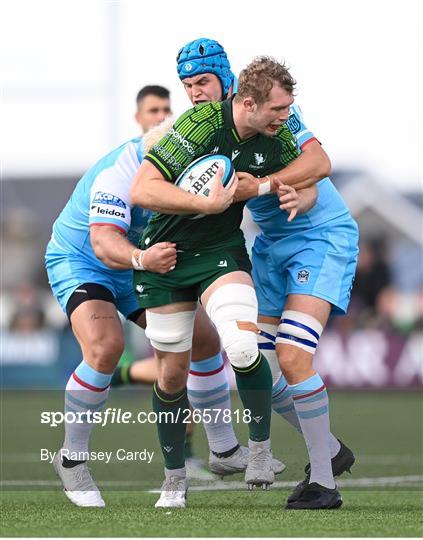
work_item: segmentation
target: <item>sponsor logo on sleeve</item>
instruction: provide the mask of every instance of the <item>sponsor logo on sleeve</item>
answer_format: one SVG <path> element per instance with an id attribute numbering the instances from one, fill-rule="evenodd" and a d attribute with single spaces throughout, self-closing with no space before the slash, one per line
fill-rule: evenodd
<path id="1" fill-rule="evenodd" d="M 126 209 L 126 203 L 121 199 L 115 195 L 105 192 L 99 191 L 95 193 L 92 203 L 111 205 L 115 206 Z"/>
<path id="2" fill-rule="evenodd" d="M 292 134 L 296 134 L 300 131 L 301 127 L 300 121 L 299 120 L 295 114 L 291 114 L 286 124 L 291 132 Z"/>
<path id="3" fill-rule="evenodd" d="M 105 208 L 101 206 L 93 204 L 91 207 L 90 212 L 90 217 L 94 217 L 98 215 L 114 217 L 124 219 L 125 221 L 126 217 L 126 213 L 115 208 Z"/>
<path id="4" fill-rule="evenodd" d="M 169 135 L 177 141 L 177 145 L 187 151 L 189 154 L 194 155 L 195 151 L 193 147 L 190 142 L 183 137 L 178 131 L 173 128 L 169 131 Z"/>
<path id="5" fill-rule="evenodd" d="M 153 148 L 153 149 L 157 154 L 159 156 L 164 160 L 169 167 L 172 167 L 175 172 L 180 171 L 178 170 L 182 169 L 182 164 L 176 160 L 174 156 L 171 153 L 171 152 L 165 149 L 161 146 L 156 144 Z"/>

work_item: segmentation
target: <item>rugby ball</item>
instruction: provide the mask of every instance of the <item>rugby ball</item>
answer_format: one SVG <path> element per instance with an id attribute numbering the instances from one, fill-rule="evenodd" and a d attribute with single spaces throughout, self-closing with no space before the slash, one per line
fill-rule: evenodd
<path id="1" fill-rule="evenodd" d="M 213 182 L 216 176 L 219 168 L 223 169 L 222 183 L 225 188 L 229 188 L 232 184 L 235 177 L 235 171 L 231 160 L 226 156 L 218 154 L 209 154 L 199 158 L 194 161 L 180 174 L 175 183 L 179 187 L 195 195 L 208 196 Z M 185 216 L 191 219 L 196 219 L 204 216 L 204 214 Z"/>

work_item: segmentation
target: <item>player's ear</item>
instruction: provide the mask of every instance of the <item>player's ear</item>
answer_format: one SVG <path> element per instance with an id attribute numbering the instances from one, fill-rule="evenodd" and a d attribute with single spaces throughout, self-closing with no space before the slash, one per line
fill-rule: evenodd
<path id="1" fill-rule="evenodd" d="M 254 98 L 250 96 L 247 96 L 243 101 L 244 108 L 249 112 L 255 112 L 257 108 L 257 104 L 255 102 Z"/>

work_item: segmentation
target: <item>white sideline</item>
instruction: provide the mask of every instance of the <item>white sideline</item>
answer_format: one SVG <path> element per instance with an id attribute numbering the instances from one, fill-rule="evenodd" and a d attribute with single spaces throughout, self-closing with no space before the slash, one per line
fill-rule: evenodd
<path id="1" fill-rule="evenodd" d="M 340 488 L 345 487 L 387 487 L 391 486 L 402 487 L 400 486 L 409 487 L 423 482 L 423 475 L 410 475 L 406 476 L 378 477 L 368 477 L 337 480 L 337 484 Z M 191 486 L 189 491 L 208 491 L 231 490 L 241 490 L 246 488 L 245 482 L 237 481 L 226 481 L 216 480 L 215 482 L 204 485 Z M 61 486 L 61 482 L 53 480 L 1 480 L 0 487 L 50 487 Z M 133 481 L 112 481 L 97 482 L 100 487 L 119 487 L 123 488 L 128 487 L 141 487 L 145 486 L 145 482 Z M 296 486 L 299 481 L 278 481 L 273 484 L 271 488 L 291 488 Z M 149 493 L 160 493 L 159 489 L 148 490 Z"/>

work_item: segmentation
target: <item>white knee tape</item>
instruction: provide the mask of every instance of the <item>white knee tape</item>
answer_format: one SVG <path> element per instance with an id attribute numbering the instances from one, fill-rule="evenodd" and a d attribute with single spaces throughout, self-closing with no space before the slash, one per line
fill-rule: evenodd
<path id="1" fill-rule="evenodd" d="M 258 347 L 267 360 L 272 373 L 273 385 L 274 385 L 279 381 L 281 374 L 281 370 L 275 348 L 276 342 L 276 336 L 278 328 L 278 324 L 260 323 L 259 321 L 258 325 L 260 332 L 258 336 Z"/>
<path id="2" fill-rule="evenodd" d="M 278 343 L 283 343 L 298 347 L 314 355 L 323 327 L 318 320 L 311 316 L 297 311 L 287 310 L 282 313 L 282 316 L 278 330 L 276 341 Z"/>
<path id="3" fill-rule="evenodd" d="M 151 345 L 156 349 L 167 352 L 182 352 L 190 350 L 192 346 L 192 340 L 195 315 L 196 311 L 187 311 L 169 314 L 160 314 L 146 310 L 146 320 L 147 324 L 145 332 L 146 336 L 150 339 Z"/>
<path id="4" fill-rule="evenodd" d="M 257 300 L 254 289 L 250 286 L 242 284 L 233 284 L 224 285 L 214 292 L 210 297 L 207 303 L 206 311 L 212 321 L 215 325 L 221 339 L 222 345 L 225 350 L 232 365 L 236 367 L 243 368 L 249 367 L 256 359 L 258 355 L 257 335 L 254 331 L 246 330 L 241 330 L 238 326 L 237 321 L 242 322 L 249 322 L 255 325 L 257 324 L 257 315 L 258 311 Z"/>

